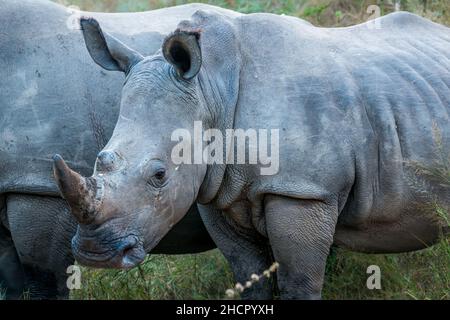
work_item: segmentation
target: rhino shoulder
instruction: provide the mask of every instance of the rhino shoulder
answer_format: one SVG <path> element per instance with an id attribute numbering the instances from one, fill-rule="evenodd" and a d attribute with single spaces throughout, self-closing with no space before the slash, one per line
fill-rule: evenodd
<path id="1" fill-rule="evenodd" d="M 449 29 L 442 25 L 432 22 L 432 21 L 418 15 L 408 12 L 402 11 L 394 12 L 379 18 L 381 22 L 387 24 L 391 26 L 395 26 L 404 28 L 407 27 L 414 27 L 412 28 L 421 27 L 430 27 L 437 26 L 442 27 Z"/>
<path id="2" fill-rule="evenodd" d="M 420 30 L 440 29 L 448 32 L 450 28 L 440 24 L 434 22 L 418 15 L 409 12 L 401 11 L 397 11 L 399 12 L 394 12 L 367 22 L 353 26 L 348 27 L 346 28 L 355 29 L 366 28 L 367 26 L 376 24 L 383 29 L 401 30 L 409 32 Z"/>

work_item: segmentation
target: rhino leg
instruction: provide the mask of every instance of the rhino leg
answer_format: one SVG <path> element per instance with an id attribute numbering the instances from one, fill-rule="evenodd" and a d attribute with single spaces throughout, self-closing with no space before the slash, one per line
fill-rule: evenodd
<path id="1" fill-rule="evenodd" d="M 197 205 L 206 228 L 216 244 L 230 264 L 236 281 L 243 284 L 250 280 L 252 274 L 260 274 L 272 264 L 272 257 L 268 246 L 262 241 L 255 240 L 255 234 L 249 234 L 247 235 L 237 231 L 225 218 L 222 211 L 213 209 L 209 206 Z M 263 278 L 241 294 L 242 299 L 268 300 L 273 298 L 273 284 L 271 279 Z"/>
<path id="2" fill-rule="evenodd" d="M 337 207 L 320 201 L 295 199 L 279 196 L 267 195 L 265 199 L 265 211 L 267 231 L 275 259 L 280 265 L 277 271 L 277 280 L 281 299 L 320 299 L 323 283 L 327 257 L 331 247 L 338 214 Z"/>
<path id="3" fill-rule="evenodd" d="M 67 276 L 66 271 L 68 266 L 75 262 L 71 252 L 71 239 L 76 229 L 76 225 L 71 216 L 64 200 L 54 197 L 13 194 L 7 196 L 8 219 L 12 237 L 16 247 L 18 255 L 23 267 L 25 278 L 25 290 L 29 295 L 31 299 L 44 299 L 67 298 L 69 293 L 66 283 Z"/>
<path id="4" fill-rule="evenodd" d="M 22 295 L 24 287 L 24 276 L 22 267 L 9 231 L 6 224 L 6 206 L 3 202 L 3 207 L 1 203 L 0 206 L 0 230 L 0 297 L 6 297 L 6 299 L 19 299 Z"/>

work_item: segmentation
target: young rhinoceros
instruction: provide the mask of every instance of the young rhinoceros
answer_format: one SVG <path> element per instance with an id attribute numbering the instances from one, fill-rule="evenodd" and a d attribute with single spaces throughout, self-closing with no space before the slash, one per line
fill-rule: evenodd
<path id="1" fill-rule="evenodd" d="M 119 118 L 112 137 L 98 158 L 93 177 L 84 178 L 69 169 L 60 157 L 55 157 L 55 175 L 61 189 L 81 225 L 73 243 L 74 252 L 81 263 L 99 267 L 130 268 L 141 262 L 144 257 L 185 213 L 194 201 L 200 202 L 202 217 L 209 232 L 230 263 L 239 282 L 263 271 L 274 261 L 278 261 L 277 284 L 282 298 L 320 298 L 327 255 L 332 244 L 363 252 L 397 252 L 421 249 L 437 241 L 447 230 L 433 214 L 433 202 L 449 208 L 449 188 L 441 180 L 418 174 L 416 166 L 436 168 L 436 136 L 442 152 L 450 153 L 450 33 L 449 29 L 408 13 L 395 13 L 370 23 L 348 28 L 320 29 L 295 18 L 265 14 L 252 14 L 232 18 L 199 10 L 190 20 L 181 22 L 177 30 L 166 39 L 159 53 L 146 58 L 117 41 L 107 44 L 96 21 L 85 18 L 82 23 L 87 46 L 93 59 L 107 70 L 122 70 L 126 75 Z M 261 155 L 268 149 L 261 133 L 257 142 L 258 160 L 244 164 L 235 163 L 232 151 L 239 148 L 227 143 L 223 148 L 225 160 L 209 163 L 204 159 L 180 162 L 173 157 L 179 153 L 178 134 L 183 132 L 194 138 L 194 156 L 200 142 L 197 120 L 205 130 L 212 129 L 202 138 L 214 144 L 233 129 L 250 130 L 246 147 L 251 159 L 255 152 L 250 129 L 266 129 L 276 143 L 270 145 L 272 160 L 279 160 L 270 171 Z M 272 286 L 265 279 L 243 293 L 251 298 L 272 298 Z M 222 152 L 216 147 L 214 155 L 207 152 L 206 160 Z M 192 149 L 186 148 L 181 151 L 185 157 Z"/>

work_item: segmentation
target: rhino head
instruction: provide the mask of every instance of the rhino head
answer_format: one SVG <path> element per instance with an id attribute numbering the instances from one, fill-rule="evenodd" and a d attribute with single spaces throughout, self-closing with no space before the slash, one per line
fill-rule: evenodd
<path id="1" fill-rule="evenodd" d="M 146 255 L 187 212 L 190 207 L 199 197 L 206 201 L 211 200 L 220 185 L 223 169 L 210 170 L 206 164 L 175 164 L 171 159 L 172 149 L 177 142 L 171 139 L 172 132 L 180 128 L 192 131 L 194 121 L 202 121 L 204 126 L 223 128 L 230 123 L 237 97 L 239 67 L 234 36 L 226 27 L 215 28 L 209 32 L 199 29 L 198 24 L 221 19 L 203 12 L 194 14 L 195 22 L 182 22 L 177 30 L 166 38 L 160 51 L 151 56 L 145 57 L 102 30 L 96 20 L 89 18 L 80 19 L 83 34 L 87 48 L 94 61 L 106 70 L 124 72 L 125 76 L 119 118 L 110 141 L 98 155 L 93 176 L 85 178 L 70 169 L 59 154 L 54 157 L 54 175 L 62 195 L 70 205 L 72 213 L 80 224 L 71 243 L 75 257 L 82 264 L 95 267 L 118 268 L 131 268 L 143 261 Z M 206 39 L 216 37 L 218 32 L 224 35 L 218 45 Z M 219 80 L 212 78 L 220 75 Z"/>

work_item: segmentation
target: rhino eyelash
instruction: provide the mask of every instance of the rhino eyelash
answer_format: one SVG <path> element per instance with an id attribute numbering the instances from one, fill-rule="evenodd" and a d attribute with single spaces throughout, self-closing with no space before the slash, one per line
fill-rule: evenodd
<path id="1" fill-rule="evenodd" d="M 154 177 L 156 176 L 153 176 L 146 182 L 147 186 L 148 186 L 152 188 L 161 189 L 165 187 L 168 183 L 169 180 L 167 176 L 162 180 L 159 180 Z"/>
<path id="2" fill-rule="evenodd" d="M 160 187 L 160 183 L 156 182 L 158 181 L 153 181 L 157 179 L 153 179 L 153 177 L 146 182 L 147 186 L 151 187 L 153 190 L 154 188 L 159 189 Z"/>

